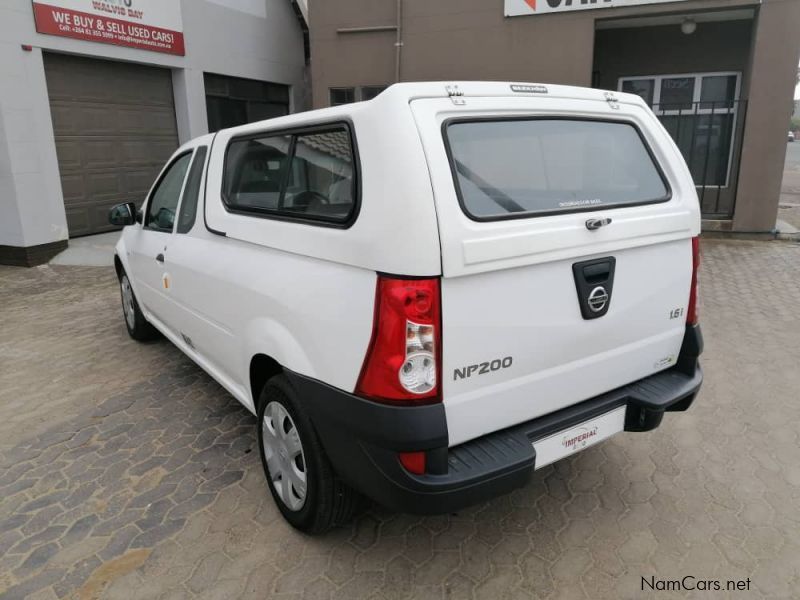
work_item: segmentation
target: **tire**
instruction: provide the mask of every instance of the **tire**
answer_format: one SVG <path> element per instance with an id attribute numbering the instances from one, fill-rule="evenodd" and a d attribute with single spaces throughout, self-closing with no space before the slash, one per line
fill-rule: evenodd
<path id="1" fill-rule="evenodd" d="M 160 337 L 159 333 L 146 319 L 141 311 L 126 272 L 122 270 L 119 278 L 123 317 L 128 333 L 132 339 L 142 342 L 154 340 Z"/>
<path id="2" fill-rule="evenodd" d="M 271 378 L 262 390 L 258 404 L 257 434 L 262 464 L 270 491 L 277 506 L 285 519 L 295 528 L 307 534 L 319 534 L 350 520 L 359 502 L 359 494 L 336 475 L 327 457 L 314 428 L 296 393 L 284 374 Z M 301 491 L 304 483 L 306 492 Z"/>

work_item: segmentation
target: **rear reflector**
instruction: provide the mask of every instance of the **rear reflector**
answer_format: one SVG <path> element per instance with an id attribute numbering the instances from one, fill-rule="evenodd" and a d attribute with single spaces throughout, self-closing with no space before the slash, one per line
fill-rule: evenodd
<path id="1" fill-rule="evenodd" d="M 689 301 L 686 316 L 686 322 L 690 325 L 696 325 L 698 321 L 698 272 L 700 264 L 700 257 L 699 236 L 692 238 L 692 256 L 693 266 L 690 293 Z"/>
<path id="2" fill-rule="evenodd" d="M 379 276 L 377 281 L 374 320 L 372 337 L 356 388 L 356 394 L 379 402 L 413 404 L 440 402 L 441 331 L 439 279 L 402 279 Z"/>
<path id="3" fill-rule="evenodd" d="M 419 451 L 417 452 L 402 452 L 398 453 L 399 460 L 405 469 L 411 473 L 418 474 L 425 474 L 426 458 L 424 451 Z"/>

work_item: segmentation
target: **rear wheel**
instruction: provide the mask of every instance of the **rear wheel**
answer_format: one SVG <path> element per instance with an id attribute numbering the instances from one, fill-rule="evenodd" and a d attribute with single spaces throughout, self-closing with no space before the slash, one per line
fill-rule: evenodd
<path id="1" fill-rule="evenodd" d="M 123 313 L 124 318 L 129 335 L 134 339 L 138 341 L 147 341 L 155 339 L 159 336 L 158 332 L 145 318 L 140 309 L 127 274 L 123 271 L 120 275 L 119 279 Z"/>
<path id="2" fill-rule="evenodd" d="M 258 413 L 258 439 L 262 463 L 271 493 L 282 515 L 294 527 L 306 533 L 322 533 L 335 526 L 349 521 L 358 502 L 359 495 L 336 475 L 321 445 L 311 422 L 301 405 L 294 390 L 285 375 L 277 375 L 266 384 L 259 398 Z"/>

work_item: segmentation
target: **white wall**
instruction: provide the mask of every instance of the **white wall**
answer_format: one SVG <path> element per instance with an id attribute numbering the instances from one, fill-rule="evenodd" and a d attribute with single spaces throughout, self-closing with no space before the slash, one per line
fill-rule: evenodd
<path id="1" fill-rule="evenodd" d="M 61 52 L 172 68 L 178 130 L 182 142 L 207 132 L 203 73 L 208 72 L 292 85 L 292 111 L 305 109 L 304 55 L 302 32 L 289 0 L 182 0 L 183 25 L 186 50 L 184 57 L 40 34 L 36 33 L 31 0 L 0 0 L 0 245 L 31 246 L 67 239 L 67 230 L 41 51 Z M 20 47 L 24 44 L 34 46 L 33 51 L 27 52 Z"/>
<path id="2" fill-rule="evenodd" d="M 0 239 L 4 245 L 23 245 L 21 222 L 19 218 L 19 213 L 16 201 L 16 192 L 14 188 L 14 179 L 12 175 L 10 157 L 7 143 L 3 142 L 0 145 Z M 8 134 L 5 132 L 4 116 L 0 102 L 0 140 L 6 140 Z M 0 44 L 0 54 L 4 49 Z"/>

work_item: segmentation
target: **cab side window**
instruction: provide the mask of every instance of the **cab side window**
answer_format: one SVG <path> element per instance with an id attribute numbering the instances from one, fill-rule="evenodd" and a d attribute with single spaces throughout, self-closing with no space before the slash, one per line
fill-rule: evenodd
<path id="1" fill-rule="evenodd" d="M 186 233 L 191 230 L 195 221 L 203 171 L 207 154 L 207 146 L 202 146 L 196 149 L 185 187 L 180 207 L 180 214 L 178 220 L 177 233 Z"/>
<path id="2" fill-rule="evenodd" d="M 223 189 L 223 201 L 229 210 L 269 217 L 335 224 L 345 224 L 355 215 L 357 204 L 357 178 L 354 147 L 349 127 L 345 124 L 331 124 L 280 135 L 268 135 L 234 139 L 229 145 L 226 153 Z"/>
<path id="3" fill-rule="evenodd" d="M 180 156 L 170 165 L 159 181 L 152 193 L 148 205 L 144 226 L 149 229 L 166 232 L 172 232 L 175 221 L 177 208 L 187 171 L 193 154 L 189 152 Z"/>
<path id="4" fill-rule="evenodd" d="M 336 129 L 329 132 L 297 135 L 291 165 L 292 176 L 287 187 L 283 207 L 287 213 L 297 213 L 307 218 L 329 219 L 335 221 L 345 221 L 352 212 L 355 203 L 354 192 L 354 173 L 349 134 L 345 129 Z"/>
<path id="5" fill-rule="evenodd" d="M 291 140 L 290 136 L 274 136 L 253 139 L 237 140 L 231 143 L 227 151 L 224 189 L 226 201 L 229 207 L 245 211 L 270 211 L 279 209 L 280 193 L 288 162 L 288 153 Z"/>

